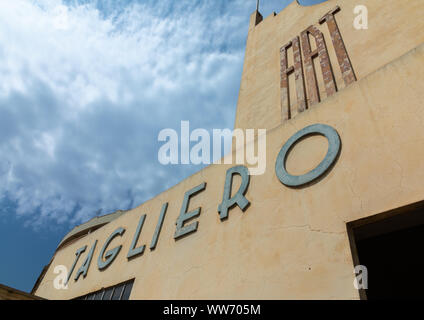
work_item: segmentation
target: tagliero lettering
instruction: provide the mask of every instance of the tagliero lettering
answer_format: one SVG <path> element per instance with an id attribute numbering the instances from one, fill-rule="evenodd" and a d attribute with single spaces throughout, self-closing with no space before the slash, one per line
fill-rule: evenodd
<path id="1" fill-rule="evenodd" d="M 306 187 L 327 172 L 335 162 L 340 151 L 341 144 L 339 136 L 336 130 L 330 126 L 322 124 L 313 124 L 297 132 L 282 146 L 275 163 L 275 173 L 281 183 L 288 187 Z M 318 134 L 327 138 L 329 147 L 325 157 L 318 166 L 306 174 L 299 176 L 290 175 L 285 168 L 285 164 L 288 153 L 296 143 L 308 136 Z M 245 197 L 251 181 L 248 168 L 243 165 L 237 165 L 227 170 L 222 200 L 217 209 L 221 221 L 228 219 L 230 210 L 238 206 L 244 213 L 248 208 L 251 202 Z M 189 222 L 200 215 L 201 207 L 188 212 L 190 201 L 193 197 L 207 189 L 207 182 L 203 183 L 188 190 L 183 197 L 183 202 L 176 225 L 174 237 L 176 241 L 198 230 L 199 221 Z M 125 236 L 125 228 L 119 227 L 107 238 L 100 251 L 97 261 L 98 270 L 104 270 L 112 264 L 122 249 L 122 245 L 109 249 L 110 243 L 116 238 Z M 146 218 L 145 213 L 140 219 L 131 244 L 127 257 L 129 261 L 145 253 L 146 245 L 136 247 Z M 150 245 L 150 250 L 154 250 L 157 245 L 168 207 L 168 203 L 164 203 Z M 95 240 L 83 264 L 77 271 L 74 280 L 78 281 L 81 275 L 86 278 L 98 240 Z M 81 255 L 88 247 L 84 246 L 76 251 L 74 261 L 67 278 L 66 285 L 71 277 Z M 237 191 L 233 190 L 233 177 L 238 174 L 241 178 L 241 183 Z"/>

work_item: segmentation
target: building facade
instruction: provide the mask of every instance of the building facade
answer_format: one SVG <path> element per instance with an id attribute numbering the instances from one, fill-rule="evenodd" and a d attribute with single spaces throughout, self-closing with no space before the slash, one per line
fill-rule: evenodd
<path id="1" fill-rule="evenodd" d="M 313 6 L 302 6 L 295 0 L 281 12 L 264 18 L 257 10 L 251 16 L 235 124 L 239 129 L 266 129 L 266 169 L 263 174 L 249 175 L 249 164 L 213 164 L 134 209 L 94 219 L 76 228 L 62 240 L 49 265 L 44 269 L 33 290 L 33 294 L 48 299 L 101 298 L 128 299 L 358 299 L 400 294 L 415 296 L 422 294 L 415 288 L 424 282 L 414 270 L 423 264 L 414 248 L 423 233 L 420 228 L 424 221 L 424 93 L 422 84 L 424 79 L 424 2 L 420 0 L 363 0 L 368 18 L 368 28 L 359 28 L 353 23 L 364 11 L 352 0 L 329 0 Z M 66 288 L 56 289 L 61 265 L 66 267 Z M 404 276 L 403 280 L 388 283 L 387 274 L 392 274 L 394 266 Z M 233 143 L 233 159 L 240 146 Z"/>

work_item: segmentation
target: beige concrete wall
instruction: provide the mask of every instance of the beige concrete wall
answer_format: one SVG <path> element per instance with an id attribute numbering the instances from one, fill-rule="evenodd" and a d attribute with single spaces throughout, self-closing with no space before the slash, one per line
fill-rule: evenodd
<path id="1" fill-rule="evenodd" d="M 240 126 L 274 128 L 267 132 L 267 166 L 265 174 L 251 177 L 247 198 L 252 204 L 244 213 L 237 207 L 230 211 L 228 220 L 221 222 L 216 208 L 222 200 L 226 170 L 233 165 L 212 165 L 85 237 L 58 251 L 35 294 L 51 299 L 69 299 L 136 277 L 131 299 L 359 299 L 358 291 L 353 286 L 353 263 L 346 230 L 347 222 L 422 200 L 424 192 L 424 115 L 422 86 L 424 75 L 424 47 L 417 28 L 422 23 L 416 12 L 420 1 L 408 1 L 408 11 L 394 1 L 364 1 L 370 6 L 370 36 L 366 39 L 348 33 L 351 22 L 338 17 L 338 22 L 359 81 L 281 125 L 271 116 L 279 90 L 279 65 L 277 56 L 280 44 L 303 30 L 305 26 L 314 23 L 337 3 L 344 12 L 353 10 L 350 1 L 334 1 L 303 9 L 294 3 L 276 17 L 267 18 L 250 34 L 238 110 Z M 332 170 L 316 183 L 308 187 L 293 189 L 282 185 L 275 175 L 275 161 L 282 145 L 298 130 L 315 123 L 329 124 L 338 131 L 343 145 L 340 156 Z M 290 173 L 301 174 L 313 168 L 325 156 L 327 141 L 320 137 L 311 137 L 297 144 L 289 155 L 287 166 Z M 80 267 L 95 240 L 99 240 L 87 277 L 76 282 L 70 281 L 69 290 L 54 290 L 53 285 L 55 265 L 71 266 L 78 248 L 88 245 L 74 272 Z M 175 224 L 182 205 L 184 193 L 203 182 L 207 183 L 206 189 L 191 199 L 189 210 L 202 207 L 197 232 L 177 241 L 173 239 Z M 110 234 L 120 226 L 126 229 L 125 234 L 112 242 L 109 248 L 122 244 L 123 248 L 112 265 L 101 273 L 96 266 L 101 247 Z M 371 17 L 389 17 L 394 7 L 404 12 L 402 20 L 395 12 L 392 21 L 404 22 L 396 27 L 404 34 L 395 36 L 403 45 L 386 38 L 387 28 L 395 28 L 389 23 L 382 36 L 372 28 L 382 29 L 382 23 Z M 128 262 L 126 257 L 141 214 L 148 214 L 138 245 L 147 244 L 145 254 Z M 148 248 L 153 235 L 161 208 L 164 202 L 170 202 L 157 248 L 152 253 Z M 266 44 L 268 37 L 279 37 L 273 48 L 252 53 L 252 40 Z M 267 70 L 259 80 L 248 80 L 255 67 Z M 259 56 L 260 52 L 267 62 L 260 67 Z M 252 103 L 243 102 L 248 95 Z M 236 179 L 234 186 L 235 191 L 240 182 Z M 269 91 L 263 90 L 266 86 L 273 87 Z M 381 57 L 373 57 L 377 51 Z M 256 102 L 258 108 L 250 108 Z"/>
<path id="2" fill-rule="evenodd" d="M 358 80 L 362 79 L 386 64 L 415 48 L 424 41 L 424 20 L 422 16 L 424 4 L 422 0 L 367 0 L 359 2 L 348 0 L 330 0 L 320 4 L 311 6 L 300 6 L 295 0 L 279 14 L 268 16 L 254 28 L 250 28 L 247 42 L 245 60 L 235 123 L 235 128 L 260 128 L 271 129 L 281 124 L 280 81 L 280 48 L 311 25 L 314 25 L 323 32 L 338 86 L 341 91 L 345 87 L 329 33 L 327 25 L 318 23 L 319 19 L 338 5 L 341 9 L 335 16 L 339 28 Z M 355 30 L 353 23 L 355 16 L 354 7 L 359 4 L 366 5 L 368 9 L 368 20 L 369 28 L 365 30 Z M 322 78 L 317 71 L 321 97 L 325 100 L 326 96 Z M 290 78 L 290 88 L 295 89 L 293 74 Z M 294 94 L 295 90 L 291 90 L 292 96 L 292 101 L 296 102 Z M 293 64 L 291 58 L 289 49 L 289 66 Z M 291 110 L 296 111 L 296 104 Z M 314 47 L 314 40 L 310 43 Z"/>

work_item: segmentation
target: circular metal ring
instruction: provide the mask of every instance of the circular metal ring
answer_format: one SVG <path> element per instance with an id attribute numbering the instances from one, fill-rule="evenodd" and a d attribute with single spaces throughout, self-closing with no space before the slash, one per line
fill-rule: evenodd
<path id="1" fill-rule="evenodd" d="M 335 161 L 340 150 L 341 143 L 340 138 L 336 130 L 330 126 L 322 124 L 315 124 L 304 128 L 293 135 L 284 145 L 279 152 L 276 162 L 275 168 L 276 174 L 282 184 L 291 187 L 296 187 L 304 185 L 313 181 L 319 177 L 327 171 Z M 325 157 L 317 167 L 305 174 L 298 176 L 290 175 L 285 168 L 287 155 L 293 146 L 302 138 L 313 134 L 319 134 L 326 137 L 329 145 L 327 153 Z"/>

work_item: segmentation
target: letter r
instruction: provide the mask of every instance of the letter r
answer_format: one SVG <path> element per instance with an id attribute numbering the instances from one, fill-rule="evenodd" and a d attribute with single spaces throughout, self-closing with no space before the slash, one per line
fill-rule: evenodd
<path id="1" fill-rule="evenodd" d="M 250 181 L 250 177 L 248 169 L 244 166 L 235 166 L 235 167 L 228 169 L 226 175 L 226 179 L 224 189 L 223 199 L 222 203 L 218 207 L 218 211 L 220 215 L 221 220 L 227 219 L 229 210 L 236 205 L 243 211 L 246 210 L 250 203 L 244 195 L 246 194 Z M 239 189 L 235 195 L 231 198 L 233 179 L 234 174 L 239 174 L 242 179 L 241 185 Z"/>

